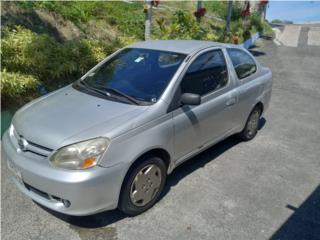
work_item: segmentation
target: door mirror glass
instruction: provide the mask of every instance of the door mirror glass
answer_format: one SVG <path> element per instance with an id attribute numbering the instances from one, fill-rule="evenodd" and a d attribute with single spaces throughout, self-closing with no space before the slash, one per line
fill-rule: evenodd
<path id="1" fill-rule="evenodd" d="M 184 93 L 183 95 L 182 93 L 181 99 L 181 103 L 184 105 L 200 105 L 201 103 L 201 96 L 198 94 L 188 93 Z"/>

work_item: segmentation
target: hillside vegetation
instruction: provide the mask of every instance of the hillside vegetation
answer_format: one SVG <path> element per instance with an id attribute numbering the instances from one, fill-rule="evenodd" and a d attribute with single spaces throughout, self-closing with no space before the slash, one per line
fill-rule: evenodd
<path id="1" fill-rule="evenodd" d="M 3 2 L 1 12 L 2 27 L 1 52 L 1 78 L 2 106 L 6 108 L 15 108 L 35 97 L 41 92 L 51 91 L 70 83 L 78 78 L 98 62 L 117 49 L 132 42 L 143 40 L 144 34 L 144 15 L 142 2 L 135 2 L 130 4 L 125 2 L 85 1 L 81 2 L 73 1 L 69 2 L 57 1 L 24 1 L 22 2 Z M 226 19 L 226 2 L 205 2 L 207 14 L 218 18 L 203 17 L 201 23 L 197 22 L 193 14 L 196 8 L 196 2 L 179 1 L 181 2 L 161 2 L 159 6 L 153 10 L 152 39 L 199 39 L 226 42 L 231 42 L 232 36 L 237 36 L 242 41 L 250 36 L 253 32 L 270 30 L 268 25 L 260 20 L 259 16 L 253 15 L 245 21 L 240 20 L 240 10 L 235 2 L 231 27 L 231 33 L 225 34 L 225 22 L 219 18 Z"/>

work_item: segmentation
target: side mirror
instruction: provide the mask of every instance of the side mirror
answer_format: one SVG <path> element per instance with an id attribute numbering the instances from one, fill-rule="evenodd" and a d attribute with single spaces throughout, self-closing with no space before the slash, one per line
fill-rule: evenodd
<path id="1" fill-rule="evenodd" d="M 189 93 L 184 93 L 183 95 L 182 93 L 181 99 L 181 103 L 184 105 L 200 105 L 201 103 L 201 96 L 197 94 Z"/>

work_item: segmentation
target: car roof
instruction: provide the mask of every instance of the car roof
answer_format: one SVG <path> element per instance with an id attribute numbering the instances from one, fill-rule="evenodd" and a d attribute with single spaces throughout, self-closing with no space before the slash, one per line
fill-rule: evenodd
<path id="1" fill-rule="evenodd" d="M 186 54 L 188 55 L 196 51 L 210 47 L 238 47 L 237 45 L 220 43 L 216 42 L 197 40 L 146 40 L 148 41 L 138 42 L 128 46 L 128 48 L 140 48 L 157 50 L 174 52 Z"/>

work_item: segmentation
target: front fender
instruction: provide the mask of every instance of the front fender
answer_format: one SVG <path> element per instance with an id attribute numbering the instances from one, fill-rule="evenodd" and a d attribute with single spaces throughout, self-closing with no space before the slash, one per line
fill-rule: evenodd
<path id="1" fill-rule="evenodd" d="M 160 148 L 166 151 L 172 156 L 173 150 L 173 139 L 174 131 L 173 127 L 172 114 L 168 113 L 156 119 L 115 138 L 111 140 L 109 147 L 99 164 L 104 167 L 110 167 L 118 164 L 122 162 L 126 164 L 128 169 L 132 164 L 138 158 L 145 153 L 151 150 Z"/>

